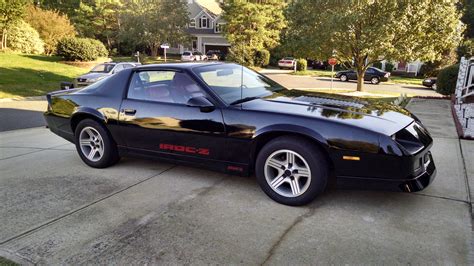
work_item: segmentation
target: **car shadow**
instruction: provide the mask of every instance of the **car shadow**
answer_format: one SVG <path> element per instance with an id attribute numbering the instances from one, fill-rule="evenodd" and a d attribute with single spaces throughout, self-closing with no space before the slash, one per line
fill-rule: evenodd
<path id="1" fill-rule="evenodd" d="M 2 123 L 0 123 L 0 132 L 28 128 L 45 126 L 46 123 L 43 117 L 43 112 L 10 108 L 0 108 L 0 115 L 2 118 Z"/>

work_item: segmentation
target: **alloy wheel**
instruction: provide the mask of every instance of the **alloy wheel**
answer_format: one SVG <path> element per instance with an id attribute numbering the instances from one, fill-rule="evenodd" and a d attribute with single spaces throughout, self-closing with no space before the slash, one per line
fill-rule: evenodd
<path id="1" fill-rule="evenodd" d="M 309 165 L 301 155 L 291 150 L 277 150 L 270 155 L 265 162 L 264 171 L 265 178 L 268 184 L 272 189 L 274 191 L 280 195 L 286 197 L 297 197 L 305 193 L 309 188 L 311 181 L 311 173 Z"/>
<path id="2" fill-rule="evenodd" d="M 378 78 L 374 77 L 371 79 L 371 83 L 374 84 L 378 84 L 379 82 Z"/>
<path id="3" fill-rule="evenodd" d="M 81 130 L 79 138 L 80 143 L 80 148 L 83 155 L 89 160 L 93 162 L 97 162 L 103 157 L 104 153 L 104 142 L 101 135 L 97 130 L 92 127 L 86 127 Z"/>

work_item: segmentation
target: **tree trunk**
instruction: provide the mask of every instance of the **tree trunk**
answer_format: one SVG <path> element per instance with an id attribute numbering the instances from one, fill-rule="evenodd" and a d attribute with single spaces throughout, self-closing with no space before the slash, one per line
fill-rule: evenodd
<path id="1" fill-rule="evenodd" d="M 154 43 L 155 44 L 153 44 L 150 46 L 151 54 L 152 57 L 157 57 L 158 53 L 158 45 Z"/>
<path id="2" fill-rule="evenodd" d="M 357 91 L 363 91 L 364 78 L 365 74 L 365 69 L 364 71 L 363 66 L 358 66 L 357 69 Z"/>

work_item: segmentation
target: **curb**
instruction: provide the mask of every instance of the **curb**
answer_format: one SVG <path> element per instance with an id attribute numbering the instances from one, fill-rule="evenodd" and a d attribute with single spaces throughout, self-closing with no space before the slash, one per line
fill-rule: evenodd
<path id="1" fill-rule="evenodd" d="M 452 114 L 456 129 L 459 139 L 470 140 L 474 140 L 474 137 L 466 136 L 464 136 L 464 133 L 462 129 L 462 126 L 459 120 L 458 119 L 454 105 L 455 101 L 455 97 L 453 94 L 451 97 L 450 107 L 451 105 L 451 114 Z"/>
<path id="2" fill-rule="evenodd" d="M 0 103 L 3 102 L 7 102 L 24 101 L 47 101 L 46 96 L 31 96 L 27 97 L 22 97 L 6 98 L 0 99 Z"/>

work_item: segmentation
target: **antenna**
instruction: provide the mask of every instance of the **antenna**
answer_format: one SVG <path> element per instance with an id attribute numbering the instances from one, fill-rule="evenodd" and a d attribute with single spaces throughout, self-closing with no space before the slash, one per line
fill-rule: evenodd
<path id="1" fill-rule="evenodd" d="M 241 99 L 243 99 L 243 76 L 244 68 L 243 64 L 245 61 L 245 50 L 243 44 L 242 47 L 242 54 L 243 58 L 241 66 L 241 84 L 240 88 L 241 92 Z"/>

